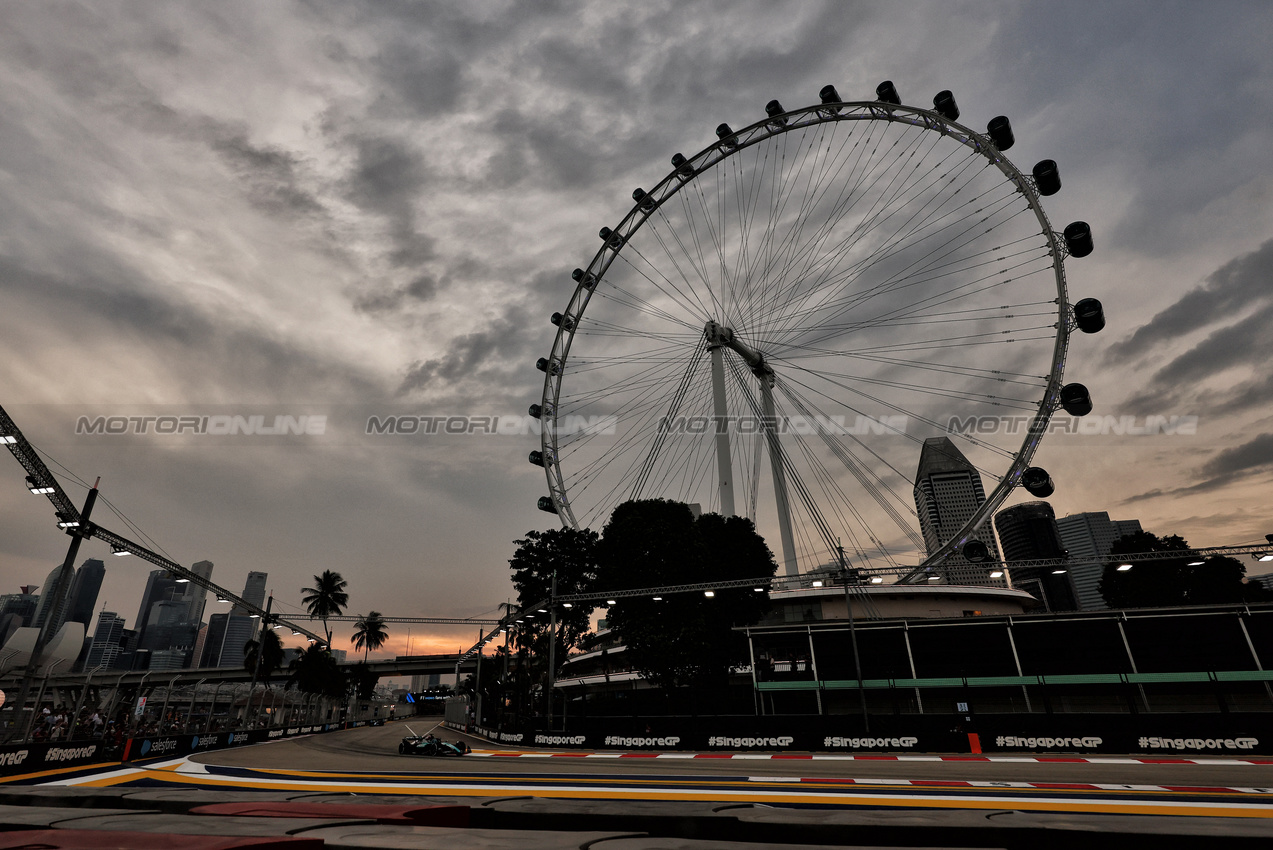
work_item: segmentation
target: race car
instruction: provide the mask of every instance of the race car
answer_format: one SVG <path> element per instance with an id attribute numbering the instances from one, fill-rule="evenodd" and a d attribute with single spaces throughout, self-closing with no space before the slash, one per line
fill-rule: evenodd
<path id="1" fill-rule="evenodd" d="M 472 750 L 462 741 L 453 742 L 444 740 L 431 734 L 418 735 L 408 726 L 408 730 L 411 734 L 403 738 L 398 749 L 399 754 L 408 754 L 432 756 L 460 756 L 468 754 Z"/>

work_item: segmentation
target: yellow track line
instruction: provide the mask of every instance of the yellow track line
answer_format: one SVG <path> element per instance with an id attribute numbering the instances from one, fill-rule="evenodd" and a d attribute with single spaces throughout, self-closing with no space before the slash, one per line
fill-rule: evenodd
<path id="1" fill-rule="evenodd" d="M 791 791 L 781 794 L 767 793 L 764 787 L 749 792 L 688 789 L 680 791 L 541 787 L 531 782 L 524 785 L 462 785 L 360 782 L 352 786 L 362 793 L 474 797 L 503 796 L 513 791 L 544 798 L 745 803 L 778 803 L 832 806 L 846 808 L 861 806 L 897 808 L 921 808 L 1036 811 L 1047 812 L 1273 819 L 1273 806 L 1258 804 L 1173 803 L 1168 801 L 1128 801 L 1110 802 L 1014 797 L 1008 800 L 984 799 L 955 799 L 931 793 L 900 795 L 860 793 L 826 794 Z M 161 776 L 150 777 L 172 783 L 205 787 L 311 791 L 335 793 L 350 792 L 352 783 L 339 783 L 282 779 L 264 780 L 184 774 L 163 769 Z M 107 787 L 132 781 L 146 771 L 140 771 L 73 784 L 83 787 Z"/>

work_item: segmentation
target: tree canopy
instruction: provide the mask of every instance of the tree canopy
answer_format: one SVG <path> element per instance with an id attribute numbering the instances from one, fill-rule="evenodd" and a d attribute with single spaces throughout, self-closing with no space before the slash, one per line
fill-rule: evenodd
<path id="1" fill-rule="evenodd" d="M 594 531 L 562 528 L 545 531 L 529 531 L 524 539 L 516 541 L 518 547 L 509 563 L 520 607 L 525 608 L 550 598 L 555 571 L 558 596 L 586 593 L 595 589 L 597 535 Z M 559 642 L 557 648 L 557 663 L 564 662 L 567 650 L 576 646 L 589 631 L 593 605 L 576 604 L 571 609 L 558 609 Z M 516 636 L 516 645 L 531 652 L 534 659 L 546 662 L 548 655 L 548 638 L 549 616 L 532 611 L 535 616 L 522 625 Z"/>
<path id="2" fill-rule="evenodd" d="M 244 669 L 250 672 L 256 672 L 260 681 L 268 684 L 273 672 L 281 666 L 286 653 L 277 633 L 268 627 L 263 626 L 259 638 L 248 640 L 244 646 Z M 258 670 L 257 663 L 258 654 L 260 654 L 260 665 Z"/>
<path id="3" fill-rule="evenodd" d="M 332 634 L 327 621 L 329 616 L 339 616 L 348 604 L 348 596 L 346 589 L 348 582 L 337 572 L 329 570 L 313 577 L 315 583 L 313 587 L 302 589 L 302 601 L 310 615 L 323 621 L 328 646 L 330 647 Z"/>
<path id="4" fill-rule="evenodd" d="M 686 504 L 662 500 L 629 501 L 617 507 L 603 530 L 598 548 L 597 589 L 617 590 L 722 581 L 731 579 L 772 577 L 777 569 L 772 553 L 747 518 L 705 514 L 696 519 Z M 732 629 L 756 622 L 768 606 L 768 595 L 746 588 L 718 591 L 710 598 L 700 592 L 665 595 L 660 602 L 648 597 L 622 598 L 608 610 L 607 624 L 622 637 L 630 663 L 651 681 L 664 688 L 692 684 L 724 684 L 730 668 L 747 663 L 746 639 Z"/>
<path id="5" fill-rule="evenodd" d="M 331 653 L 315 644 L 310 644 L 306 650 L 294 659 L 289 666 L 289 686 L 294 686 L 304 693 L 317 694 L 335 699 L 340 698 L 345 695 L 348 683 Z"/>
<path id="6" fill-rule="evenodd" d="M 1270 595 L 1261 586 L 1244 582 L 1245 568 L 1242 562 L 1227 556 L 1198 557 L 1187 541 L 1176 535 L 1161 537 L 1143 531 L 1123 537 L 1113 544 L 1098 589 L 1110 608 L 1158 607 L 1226 603 L 1263 600 Z M 1131 570 L 1120 571 L 1116 568 L 1123 562 L 1116 556 L 1141 552 L 1181 553 L 1179 557 L 1134 563 Z M 1204 562 L 1196 566 L 1190 563 L 1200 560 Z"/>
<path id="7" fill-rule="evenodd" d="M 351 640 L 356 649 L 364 649 L 364 662 L 366 662 L 369 651 L 379 650 L 387 642 L 388 635 L 385 621 L 379 611 L 372 610 L 366 615 L 360 616 L 356 623 Z"/>

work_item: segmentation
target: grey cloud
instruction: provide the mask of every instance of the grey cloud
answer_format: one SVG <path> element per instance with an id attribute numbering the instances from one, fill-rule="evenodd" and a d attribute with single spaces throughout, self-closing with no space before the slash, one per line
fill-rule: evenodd
<path id="1" fill-rule="evenodd" d="M 251 201 L 257 206 L 270 212 L 302 216 L 325 213 L 325 208 L 315 195 L 303 188 L 299 172 L 300 160 L 296 155 L 276 147 L 253 145 L 243 132 L 224 127 L 222 133 L 211 136 L 210 145 L 236 172 L 246 183 Z"/>
<path id="2" fill-rule="evenodd" d="M 427 182 L 426 169 L 421 155 L 399 140 L 384 136 L 361 136 L 353 140 L 356 162 L 345 180 L 347 197 L 362 208 L 388 218 L 391 243 L 387 257 L 395 266 L 406 268 L 418 266 L 434 256 L 433 242 L 428 236 L 419 232 L 414 204 L 423 193 Z"/>
<path id="3" fill-rule="evenodd" d="M 1127 340 L 1112 347 L 1105 361 L 1112 368 L 1140 357 L 1154 360 L 1157 367 L 1147 383 L 1126 405 L 1134 413 L 1160 412 L 1164 405 L 1198 405 L 1211 414 L 1234 413 L 1261 408 L 1273 395 L 1273 378 L 1263 377 L 1240 381 L 1232 385 L 1217 385 L 1208 381 L 1211 377 L 1233 367 L 1247 367 L 1262 375 L 1266 370 L 1267 353 L 1273 346 L 1273 239 L 1224 265 L 1175 304 L 1158 313 Z M 1216 326 L 1207 336 L 1179 354 L 1173 347 L 1184 334 L 1208 325 Z"/>
<path id="4" fill-rule="evenodd" d="M 397 96 L 391 104 L 386 94 L 372 108 L 373 114 L 386 111 L 392 114 L 399 111 L 428 116 L 450 109 L 455 106 L 462 88 L 461 56 L 430 43 L 416 45 L 403 41 L 395 41 L 380 52 L 372 63 L 378 75 L 386 85 L 387 92 Z"/>
<path id="5" fill-rule="evenodd" d="M 1192 290 L 1174 304 L 1157 314 L 1147 323 L 1136 330 L 1131 337 L 1110 347 L 1107 360 L 1111 363 L 1142 355 L 1157 346 L 1176 342 L 1180 337 L 1212 322 L 1232 317 L 1255 304 L 1268 302 L 1273 295 L 1273 239 L 1262 244 L 1257 250 L 1234 259 L 1210 275 L 1204 284 Z"/>
<path id="6" fill-rule="evenodd" d="M 344 400 L 377 397 L 384 391 L 372 375 L 351 364 L 303 350 L 261 328 L 232 325 L 182 303 L 133 289 L 122 282 L 137 274 L 105 257 L 87 256 L 84 263 L 92 272 L 67 271 L 57 276 L 32 271 L 9 258 L 0 257 L 0 279 L 4 279 L 9 306 L 36 315 L 58 315 L 72 336 L 125 338 L 133 341 L 138 349 L 151 351 L 179 381 L 181 397 L 202 393 L 209 398 L 339 398 Z M 77 370 L 90 375 L 109 364 L 85 363 Z M 128 398 L 132 388 L 121 388 Z"/>
<path id="7" fill-rule="evenodd" d="M 354 308 L 362 312 L 373 313 L 394 312 L 407 303 L 431 301 L 438 292 L 439 284 L 434 278 L 428 275 L 419 275 L 403 287 L 387 290 L 382 290 L 358 295 L 354 300 Z"/>
<path id="8" fill-rule="evenodd" d="M 432 389 L 437 385 L 443 386 L 482 378 L 488 380 L 494 376 L 489 373 L 506 370 L 505 356 L 519 350 L 518 332 L 521 325 L 513 318 L 513 310 L 506 313 L 490 322 L 484 330 L 458 336 L 451 341 L 449 351 L 440 357 L 414 363 L 409 368 L 398 390 L 400 396 L 417 390 Z"/>
<path id="9" fill-rule="evenodd" d="M 1247 477 L 1273 469 L 1273 433 L 1263 433 L 1237 446 L 1223 450 L 1198 468 L 1196 475 L 1205 477 L 1199 482 L 1186 486 L 1167 489 L 1158 488 L 1124 499 L 1124 504 L 1166 496 L 1176 498 L 1192 496 L 1216 491 Z"/>
<path id="10" fill-rule="evenodd" d="M 1251 472 L 1273 464 L 1273 433 L 1263 433 L 1238 446 L 1224 450 L 1205 464 L 1200 470 L 1202 474 L 1217 478 Z"/>
<path id="11" fill-rule="evenodd" d="M 1185 353 L 1173 359 L 1154 374 L 1153 380 L 1156 385 L 1170 386 L 1203 380 L 1209 376 L 1236 365 L 1266 363 L 1266 353 L 1273 342 L 1273 303 L 1240 321 L 1216 330 Z"/>

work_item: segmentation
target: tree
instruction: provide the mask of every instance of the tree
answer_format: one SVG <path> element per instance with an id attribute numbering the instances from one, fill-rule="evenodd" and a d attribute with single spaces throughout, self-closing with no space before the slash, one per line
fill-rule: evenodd
<path id="1" fill-rule="evenodd" d="M 541 532 L 529 531 L 524 539 L 515 541 L 518 547 L 509 563 L 513 573 L 513 584 L 518 593 L 519 607 L 524 608 L 548 600 L 552 594 L 553 576 L 555 572 L 558 596 L 586 593 L 594 590 L 596 578 L 596 551 L 598 536 L 594 531 L 563 528 Z M 558 640 L 556 657 L 558 664 L 564 662 L 568 650 L 576 646 L 582 637 L 588 633 L 593 605 L 577 604 L 568 609 L 558 608 Z M 549 617 L 536 611 L 530 611 L 534 616 L 522 624 L 516 635 L 516 646 L 530 651 L 543 670 L 547 671 Z"/>
<path id="2" fill-rule="evenodd" d="M 613 590 L 723 581 L 732 579 L 773 577 L 777 566 L 769 549 L 747 518 L 707 514 L 696 519 L 685 504 L 661 500 L 627 502 L 617 507 L 604 529 L 598 549 L 598 587 Z M 726 683 L 730 669 L 748 662 L 746 639 L 733 628 L 755 623 L 768 607 L 768 595 L 746 588 L 714 591 L 712 598 L 698 592 L 665 595 L 660 602 L 650 597 L 623 598 L 608 610 L 608 625 L 621 636 L 631 665 L 657 685 L 668 688 L 693 684 L 720 685 Z"/>
<path id="3" fill-rule="evenodd" d="M 261 682 L 268 685 L 272 672 L 281 667 L 285 653 L 280 638 L 272 629 L 263 626 L 260 639 L 251 639 L 244 644 L 244 668 L 249 672 L 257 671 L 257 657 L 259 652 L 261 657 L 258 675 Z"/>
<path id="4" fill-rule="evenodd" d="M 365 662 L 361 662 L 347 669 L 347 680 L 349 690 L 353 692 L 357 699 L 363 701 L 370 700 L 374 694 L 374 690 L 379 678 L 376 674 L 372 672 Z"/>
<path id="5" fill-rule="evenodd" d="M 297 687 L 302 692 L 320 695 L 334 699 L 338 699 L 346 695 L 347 681 L 331 653 L 315 644 L 311 644 L 307 649 L 290 663 L 288 685 Z"/>
<path id="6" fill-rule="evenodd" d="M 364 649 L 364 663 L 366 662 L 369 651 L 378 650 L 385 644 L 388 636 L 385 620 L 379 612 L 373 610 L 364 616 L 360 616 L 356 623 L 351 642 L 355 644 L 355 649 Z"/>
<path id="7" fill-rule="evenodd" d="M 302 589 L 302 601 L 311 616 L 322 620 L 327 639 L 327 644 L 330 648 L 332 634 L 327 621 L 329 616 L 339 616 L 348 604 L 348 594 L 344 591 L 348 584 L 339 573 L 328 570 L 314 577 L 314 587 Z"/>
<path id="8" fill-rule="evenodd" d="M 1233 558 L 1222 556 L 1198 557 L 1185 539 L 1174 535 L 1161 538 L 1151 533 L 1142 531 L 1124 537 L 1113 544 L 1098 589 L 1110 608 L 1159 607 L 1256 601 L 1264 598 L 1264 588 L 1244 582 L 1245 566 Z M 1142 552 L 1182 553 L 1177 557 L 1133 563 L 1132 570 L 1119 571 L 1117 567 L 1124 562 L 1116 556 Z M 1203 563 L 1190 566 L 1195 560 Z"/>

